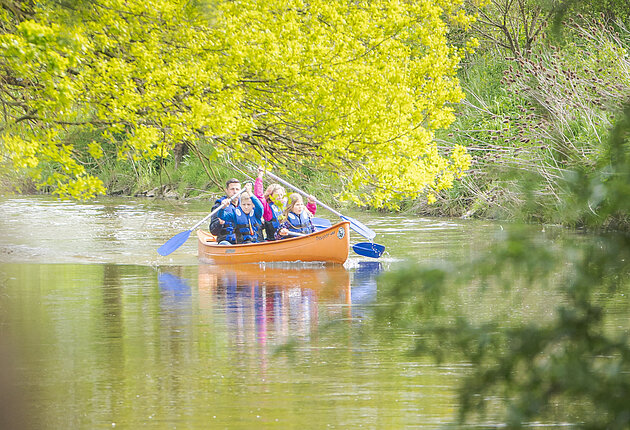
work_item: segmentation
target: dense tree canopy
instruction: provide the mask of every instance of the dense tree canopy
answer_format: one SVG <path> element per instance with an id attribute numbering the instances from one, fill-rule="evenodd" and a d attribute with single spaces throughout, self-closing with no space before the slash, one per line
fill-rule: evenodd
<path id="1" fill-rule="evenodd" d="M 101 180 L 90 175 L 85 165 L 111 153 L 122 159 L 151 160 L 170 157 L 177 144 L 196 145 L 215 157 L 229 154 L 231 158 L 291 167 L 304 162 L 332 170 L 343 179 L 350 199 L 375 206 L 396 205 L 395 201 L 424 191 L 431 200 L 433 192 L 447 188 L 468 166 L 470 160 L 462 146 L 440 155 L 433 141 L 433 130 L 448 127 L 453 120 L 452 105 L 464 97 L 455 74 L 464 51 L 447 44 L 448 26 L 468 26 L 472 19 L 461 7 L 462 0 L 380 1 L 345 2 L 257 0 L 193 2 L 186 0 L 119 0 L 73 1 L 33 0 L 29 2 L 3 1 L 0 11 L 0 99 L 2 106 L 0 128 L 2 162 L 16 169 L 25 169 L 58 194 L 84 198 L 105 192 Z"/>

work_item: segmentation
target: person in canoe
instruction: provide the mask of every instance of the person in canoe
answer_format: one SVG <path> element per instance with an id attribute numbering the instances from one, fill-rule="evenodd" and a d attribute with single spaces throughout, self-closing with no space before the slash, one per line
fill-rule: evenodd
<path id="1" fill-rule="evenodd" d="M 230 243 L 236 244 L 255 243 L 262 240 L 262 225 L 261 221 L 263 213 L 263 206 L 259 199 L 252 193 L 252 186 L 249 182 L 245 187 L 246 191 L 240 196 L 240 203 L 238 207 L 234 207 L 229 201 L 224 200 L 221 204 L 223 206 L 216 215 L 226 223 L 231 223 L 233 226 L 233 233 L 236 241 Z"/>
<path id="2" fill-rule="evenodd" d="M 264 228 L 267 240 L 275 240 L 275 236 L 280 224 L 280 221 L 283 217 L 283 212 L 286 201 L 284 187 L 276 183 L 269 185 L 263 194 L 263 177 L 265 171 L 263 167 L 258 167 L 258 175 L 254 185 L 254 193 L 261 202 L 263 206 L 263 214 Z"/>
<path id="3" fill-rule="evenodd" d="M 234 233 L 234 227 L 231 222 L 227 222 L 220 218 L 216 214 L 211 217 L 211 220 L 209 230 L 216 238 L 217 243 L 224 244 L 236 243 L 236 237 Z M 219 207 L 226 200 L 230 203 L 230 198 L 241 192 L 241 185 L 239 179 L 231 178 L 226 183 L 226 195 L 216 200 L 212 208 L 213 211 Z M 239 202 L 236 198 L 231 201 L 233 206 L 224 208 L 226 212 L 239 206 Z"/>
<path id="4" fill-rule="evenodd" d="M 284 220 L 279 226 L 275 236 L 277 240 L 291 237 L 290 233 L 307 234 L 313 233 L 315 230 L 310 218 L 315 214 L 316 206 L 315 199 L 312 195 L 308 197 L 308 204 L 305 205 L 300 194 L 294 193 L 289 196 L 289 203 L 284 212 Z"/>

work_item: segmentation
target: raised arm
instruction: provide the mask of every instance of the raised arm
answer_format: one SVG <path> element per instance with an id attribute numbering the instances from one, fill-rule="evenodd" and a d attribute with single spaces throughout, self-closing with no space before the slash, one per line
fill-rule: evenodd
<path id="1" fill-rule="evenodd" d="M 256 218 L 261 219 L 263 215 L 263 209 L 264 211 L 263 205 L 257 196 L 253 195 L 251 199 L 254 205 L 254 214 Z"/>
<path id="2" fill-rule="evenodd" d="M 259 167 L 258 174 L 254 186 L 254 195 L 259 199 L 261 204 L 263 208 L 261 217 L 266 221 L 270 221 L 273 217 L 273 213 L 271 208 L 265 198 L 264 200 L 263 181 L 264 169 L 261 167 Z"/>
<path id="3" fill-rule="evenodd" d="M 312 215 L 315 215 L 317 208 L 316 200 L 314 196 L 310 195 L 307 198 L 307 202 L 306 207 Z"/>
<path id="4" fill-rule="evenodd" d="M 254 186 L 254 195 L 261 200 L 263 199 L 264 188 L 263 183 L 264 168 L 259 167 L 258 172 L 258 176 L 255 181 Z"/>

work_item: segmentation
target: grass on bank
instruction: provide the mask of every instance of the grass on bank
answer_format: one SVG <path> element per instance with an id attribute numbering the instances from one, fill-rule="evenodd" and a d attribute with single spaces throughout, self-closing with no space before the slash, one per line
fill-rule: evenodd
<path id="1" fill-rule="evenodd" d="M 451 128 L 436 137 L 446 147 L 456 143 L 465 145 L 474 158 L 472 168 L 455 189 L 443 194 L 438 202 L 441 212 L 470 216 L 505 218 L 521 217 L 540 222 L 564 222 L 565 217 L 563 204 L 569 184 L 567 175 L 575 169 L 596 174 L 599 167 L 609 162 L 606 145 L 613 127 L 623 116 L 623 105 L 630 100 L 630 32 L 623 27 L 615 27 L 596 21 L 574 22 L 565 29 L 564 39 L 539 45 L 526 58 L 516 58 L 497 50 L 476 53 L 461 71 L 460 79 L 467 96 L 465 101 L 458 106 L 457 122 Z M 419 203 L 417 210 L 430 213 L 432 209 Z"/>

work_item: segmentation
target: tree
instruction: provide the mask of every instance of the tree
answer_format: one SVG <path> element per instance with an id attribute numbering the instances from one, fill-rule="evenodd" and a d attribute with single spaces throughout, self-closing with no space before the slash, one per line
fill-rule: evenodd
<path id="1" fill-rule="evenodd" d="M 466 47 L 459 49 L 448 45 L 446 18 L 454 25 L 468 26 L 473 18 L 466 14 L 458 0 L 332 2 L 322 1 L 217 1 L 204 3 L 175 0 L 150 3 L 137 0 L 111 0 L 64 2 L 43 0 L 16 13 L 9 2 L 2 2 L 0 49 L 2 120 L 0 124 L 2 160 L 18 169 L 27 168 L 58 194 L 86 198 L 105 191 L 99 179 L 90 175 L 86 165 L 107 154 L 116 154 L 120 159 L 152 160 L 170 157 L 175 146 L 186 143 L 207 154 L 292 167 L 304 163 L 329 169 L 346 181 L 347 198 L 376 206 L 396 206 L 397 201 L 421 192 L 435 192 L 448 187 L 470 164 L 463 146 L 452 147 L 449 155 L 439 153 L 433 141 L 433 130 L 447 127 L 454 120 L 452 105 L 464 97 L 455 74 Z M 86 145 L 72 140 L 78 134 L 94 136 Z"/>
<path id="2" fill-rule="evenodd" d="M 516 56 L 527 56 L 537 39 L 540 39 L 545 28 L 552 15 L 552 8 L 545 8 L 545 3 L 538 0 L 492 0 L 472 8 L 479 17 L 473 25 L 473 31 L 480 36 L 481 40 L 489 42 L 494 46 L 507 51 Z"/>

